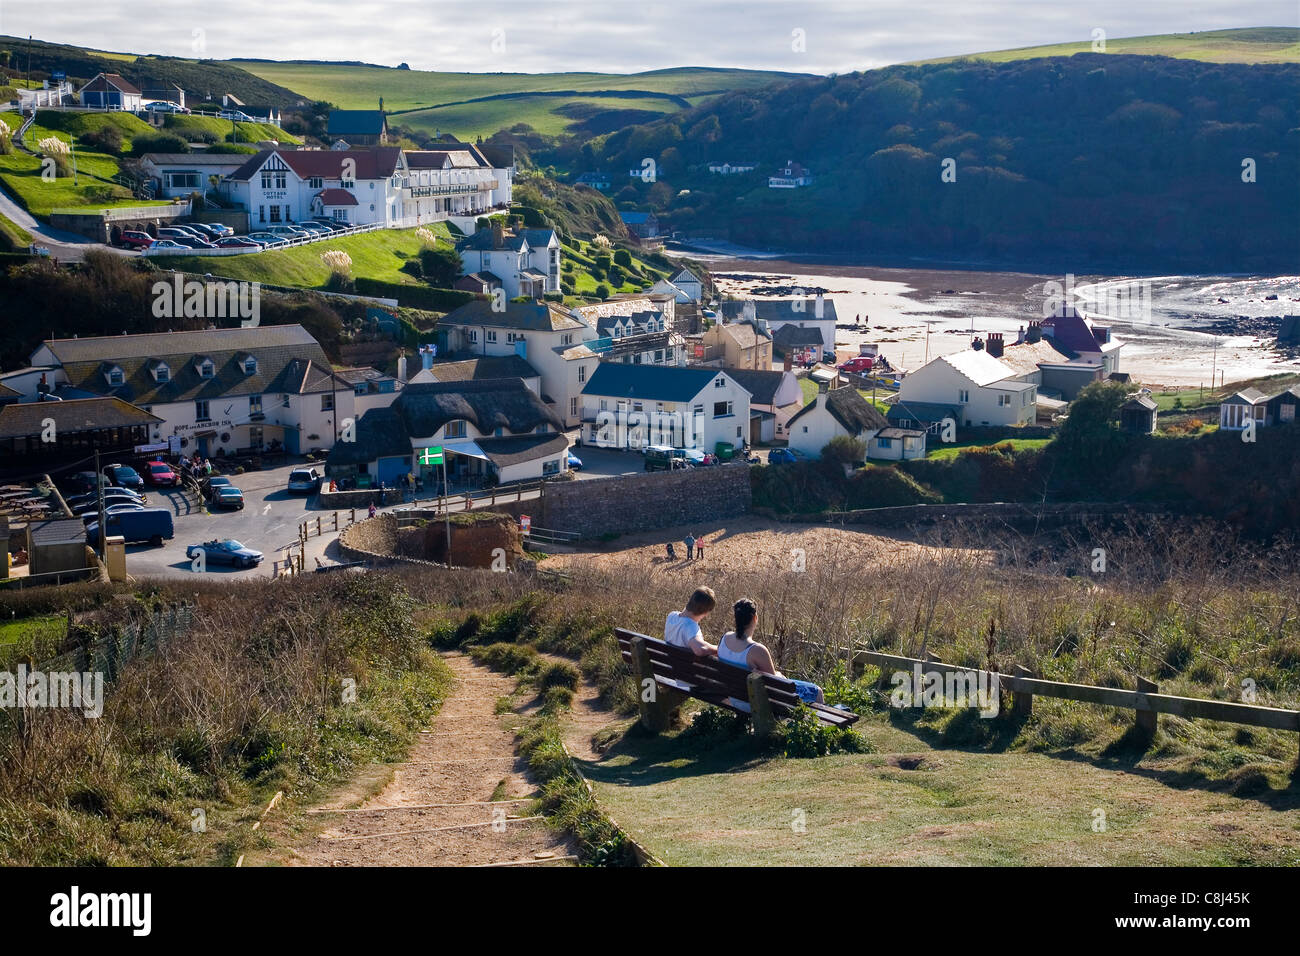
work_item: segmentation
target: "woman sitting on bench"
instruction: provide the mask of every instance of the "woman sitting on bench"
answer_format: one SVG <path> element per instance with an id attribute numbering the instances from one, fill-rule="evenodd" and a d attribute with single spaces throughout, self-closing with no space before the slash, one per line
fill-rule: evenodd
<path id="1" fill-rule="evenodd" d="M 752 600 L 742 599 L 733 604 L 735 630 L 726 633 L 717 644 L 717 659 L 721 662 L 737 667 L 792 680 L 800 699 L 806 703 L 825 704 L 823 689 L 816 684 L 787 678 L 775 667 L 769 651 L 764 645 L 753 640 L 757 619 L 757 608 Z"/>

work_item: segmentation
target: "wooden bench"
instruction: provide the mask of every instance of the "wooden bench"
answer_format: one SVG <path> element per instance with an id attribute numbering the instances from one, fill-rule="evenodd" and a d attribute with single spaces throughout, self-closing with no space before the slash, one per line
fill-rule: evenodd
<path id="1" fill-rule="evenodd" d="M 748 672 L 710 657 L 699 657 L 689 650 L 637 632 L 616 628 L 615 633 L 623 657 L 635 676 L 642 724 L 648 730 L 659 734 L 669 726 L 674 713 L 688 696 L 751 717 L 755 735 L 770 736 L 775 732 L 777 721 L 791 717 L 801 702 L 792 680 L 755 672 Z M 833 726 L 848 727 L 860 719 L 857 714 L 818 704 L 807 704 L 820 722 Z"/>

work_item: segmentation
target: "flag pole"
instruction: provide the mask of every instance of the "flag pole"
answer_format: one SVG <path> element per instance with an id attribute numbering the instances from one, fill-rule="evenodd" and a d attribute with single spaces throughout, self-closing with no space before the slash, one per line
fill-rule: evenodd
<path id="1" fill-rule="evenodd" d="M 450 568 L 451 564 L 451 544 L 449 491 L 447 478 L 446 465 L 446 455 L 447 453 L 444 447 L 441 455 L 442 461 L 442 468 L 444 484 L 444 510 L 446 529 L 447 557 L 447 563 Z"/>

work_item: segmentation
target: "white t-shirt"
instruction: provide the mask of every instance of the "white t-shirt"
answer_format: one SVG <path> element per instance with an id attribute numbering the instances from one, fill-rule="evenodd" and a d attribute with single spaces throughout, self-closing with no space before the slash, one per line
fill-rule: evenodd
<path id="1" fill-rule="evenodd" d="M 681 611 L 674 611 L 667 616 L 664 634 L 664 641 L 671 645 L 689 649 L 690 641 L 694 638 L 701 636 L 700 624 Z"/>

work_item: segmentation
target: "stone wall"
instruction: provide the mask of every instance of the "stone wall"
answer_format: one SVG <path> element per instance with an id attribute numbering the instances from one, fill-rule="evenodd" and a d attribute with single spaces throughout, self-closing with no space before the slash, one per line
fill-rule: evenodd
<path id="1" fill-rule="evenodd" d="M 319 508 L 323 510 L 347 510 L 355 508 L 367 508 L 372 501 L 378 507 L 400 504 L 403 500 L 403 493 L 401 489 L 363 489 L 332 492 L 322 489 L 317 495 Z"/>
<path id="2" fill-rule="evenodd" d="M 751 505 L 750 469 L 741 462 L 674 472 L 657 472 L 544 484 L 540 505 L 532 514 L 534 526 L 550 530 L 576 532 L 586 539 L 609 533 L 627 533 L 700 522 L 747 513 Z"/>
<path id="3" fill-rule="evenodd" d="M 1178 510 L 1165 503 L 1123 503 L 1070 502 L 1043 504 L 1013 503 L 963 503 L 910 505 L 848 511 L 804 514 L 779 514 L 767 508 L 756 508 L 754 512 L 775 521 L 793 523 L 859 524 L 882 528 L 904 528 L 938 522 L 994 522 L 1027 531 L 1044 530 L 1081 522 L 1127 517 L 1132 514 L 1173 514 Z"/>

